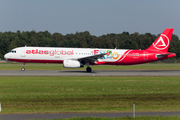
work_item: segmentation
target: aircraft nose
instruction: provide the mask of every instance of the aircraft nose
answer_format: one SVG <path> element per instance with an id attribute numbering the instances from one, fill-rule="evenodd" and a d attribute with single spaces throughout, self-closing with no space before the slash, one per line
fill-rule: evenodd
<path id="1" fill-rule="evenodd" d="M 4 57 L 7 61 L 8 58 L 8 53 L 4 55 Z"/>

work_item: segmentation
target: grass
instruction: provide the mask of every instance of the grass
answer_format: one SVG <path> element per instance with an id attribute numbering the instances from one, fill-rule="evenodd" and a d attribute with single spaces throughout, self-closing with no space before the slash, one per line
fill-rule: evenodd
<path id="1" fill-rule="evenodd" d="M 148 63 L 146 64 L 135 65 L 123 66 L 117 66 L 107 65 L 103 65 L 91 66 L 93 70 L 180 70 L 180 64 L 178 63 L 164 64 L 166 63 Z M 63 68 L 63 65 L 61 64 L 48 64 L 32 63 L 27 63 L 26 66 L 26 70 L 72 70 L 72 69 L 67 68 Z M 20 70 L 22 67 L 22 63 L 13 63 L 3 62 L 5 63 L 0 63 L 0 70 Z M 86 67 L 82 68 L 78 68 L 74 69 L 73 70 L 85 70 Z"/>
<path id="2" fill-rule="evenodd" d="M 163 117 L 161 116 L 153 117 L 141 116 L 143 117 L 138 117 L 134 118 L 130 117 L 114 118 L 98 118 L 94 117 L 80 118 L 76 118 L 62 119 L 51 119 L 54 120 L 176 120 L 180 119 L 180 116 L 173 116 Z"/>
<path id="3" fill-rule="evenodd" d="M 114 118 L 99 118 L 93 117 L 79 118 L 73 117 L 75 118 L 61 119 L 50 119 L 53 120 L 179 120 L 180 118 L 180 116 L 171 116 L 165 117 L 159 116 L 155 117 L 141 116 L 142 117 L 131 118 L 133 117 L 128 117 Z M 38 119 L 29 119 L 32 120 L 40 120 Z M 43 119 L 46 120 L 48 119 Z"/>
<path id="4" fill-rule="evenodd" d="M 2 107 L 2 111 L 0 114 L 7 114 L 14 113 L 12 114 L 33 113 L 75 113 L 79 112 L 83 113 L 96 112 L 132 112 L 132 103 L 135 102 L 136 106 L 136 112 L 163 111 L 180 111 L 180 77 L 81 77 L 65 77 L 61 76 L 59 77 L 0 77 L 0 99 Z"/>

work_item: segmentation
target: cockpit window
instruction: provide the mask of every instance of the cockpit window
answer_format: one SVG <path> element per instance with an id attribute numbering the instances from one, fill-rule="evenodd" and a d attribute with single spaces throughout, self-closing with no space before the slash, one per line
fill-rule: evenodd
<path id="1" fill-rule="evenodd" d="M 14 50 L 10 51 L 10 53 L 17 53 L 15 52 L 17 51 Z"/>

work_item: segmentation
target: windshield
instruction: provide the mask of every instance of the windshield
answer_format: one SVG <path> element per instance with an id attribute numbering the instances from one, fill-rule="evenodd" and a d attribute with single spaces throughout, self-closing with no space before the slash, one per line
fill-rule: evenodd
<path id="1" fill-rule="evenodd" d="M 11 50 L 10 53 L 16 53 L 16 50 Z"/>

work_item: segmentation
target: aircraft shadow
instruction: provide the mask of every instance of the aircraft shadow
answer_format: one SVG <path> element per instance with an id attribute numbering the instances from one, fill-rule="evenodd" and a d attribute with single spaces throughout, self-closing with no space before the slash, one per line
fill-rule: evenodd
<path id="1" fill-rule="evenodd" d="M 58 71 L 61 73 L 82 73 L 86 74 L 84 73 L 89 74 L 96 73 L 98 72 L 92 71 L 93 72 L 81 71 Z"/>
<path id="2" fill-rule="evenodd" d="M 58 71 L 61 72 L 67 72 L 67 73 L 69 72 L 80 73 L 78 72 L 83 73 L 92 73 L 105 72 L 178 72 L 179 71 L 180 73 L 180 70 L 93 70 L 92 72 L 80 71 Z"/>

